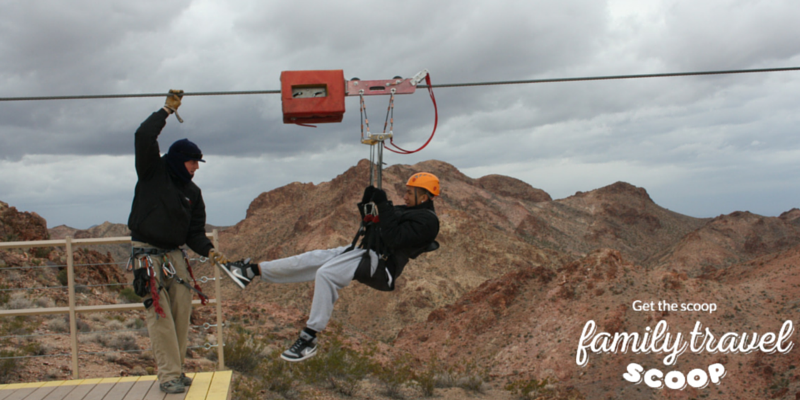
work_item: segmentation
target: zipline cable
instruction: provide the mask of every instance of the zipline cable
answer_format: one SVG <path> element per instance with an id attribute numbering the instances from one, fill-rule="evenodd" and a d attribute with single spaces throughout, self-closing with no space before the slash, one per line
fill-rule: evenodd
<path id="1" fill-rule="evenodd" d="M 427 85 L 419 85 L 418 88 L 447 88 L 527 84 L 609 80 L 653 78 L 695 76 L 756 73 L 800 71 L 800 67 L 788 67 L 782 68 L 749 69 L 735 70 L 706 71 L 671 73 L 649 74 L 620 75 L 585 77 L 543 79 L 462 83 Z M 130 98 L 157 97 L 166 97 L 168 93 L 148 93 L 146 94 L 125 94 L 91 95 L 55 96 L 27 97 L 0 97 L 0 101 L 29 101 L 52 100 L 74 100 L 97 99 Z M 254 91 L 195 92 L 186 92 L 183 96 L 212 96 L 235 95 L 276 94 L 280 94 L 281 90 L 256 90 Z"/>
<path id="2" fill-rule="evenodd" d="M 30 97 L 16 97 L 0 98 L 0 101 L 28 101 L 51 100 L 75 100 L 98 99 L 131 98 L 158 97 L 165 97 L 170 94 L 162 93 L 146 93 L 142 94 L 118 94 L 96 95 L 82 95 L 60 96 Z M 256 90 L 254 91 L 235 91 L 213 92 L 192 92 L 184 93 L 183 96 L 214 96 L 237 95 L 275 94 L 280 94 L 281 90 Z"/>
<path id="3" fill-rule="evenodd" d="M 777 72 L 800 71 L 800 67 L 788 67 L 786 68 L 752 69 L 738 70 L 705 71 L 673 73 L 647 74 L 620 75 L 585 77 L 543 79 L 525 80 L 505 81 L 485 82 L 465 83 L 441 84 L 431 85 L 436 88 L 467 87 L 476 86 L 510 85 L 521 84 L 550 83 L 587 81 L 610 80 L 633 79 L 675 77 L 714 75 L 756 73 Z M 426 88 L 426 85 L 419 85 L 418 88 Z"/>

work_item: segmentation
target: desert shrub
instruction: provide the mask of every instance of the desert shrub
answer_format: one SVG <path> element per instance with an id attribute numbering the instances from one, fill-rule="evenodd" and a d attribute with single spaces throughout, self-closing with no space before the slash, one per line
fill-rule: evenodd
<path id="1" fill-rule="evenodd" d="M 32 333 L 35 328 L 32 324 L 28 323 L 28 316 L 15 316 L 9 320 L 4 318 L 0 320 L 4 322 L 0 326 L 0 336 L 25 335 Z"/>
<path id="2" fill-rule="evenodd" d="M 136 342 L 136 336 L 128 332 L 113 335 L 109 341 L 107 342 L 106 346 L 118 350 L 129 351 L 136 350 L 140 350 L 140 349 Z"/>
<path id="3" fill-rule="evenodd" d="M 549 378 L 545 378 L 541 380 L 534 379 L 528 380 L 519 380 L 512 382 L 505 386 L 505 389 L 511 392 L 514 397 L 521 400 L 535 399 L 544 396 L 552 396 L 553 392 L 551 388 L 548 387 L 551 383 Z"/>
<path id="4" fill-rule="evenodd" d="M 90 325 L 86 322 L 83 320 L 77 317 L 76 322 L 76 326 L 78 331 L 81 332 L 90 332 L 92 329 Z"/>
<path id="5" fill-rule="evenodd" d="M 24 293 L 18 292 L 12 295 L 11 298 L 6 305 L 7 308 L 12 310 L 27 309 L 33 308 L 33 304 L 30 300 L 26 298 Z"/>
<path id="6" fill-rule="evenodd" d="M 63 286 L 68 286 L 68 273 L 67 269 L 63 268 L 64 269 L 60 269 L 57 275 L 57 279 L 59 283 Z"/>
<path id="7" fill-rule="evenodd" d="M 109 331 L 117 331 L 125 329 L 125 327 L 122 322 L 121 322 L 117 320 L 113 319 L 108 321 L 105 325 L 105 329 Z"/>
<path id="8" fill-rule="evenodd" d="M 240 376 L 233 380 L 232 393 L 233 398 L 238 399 L 259 399 L 266 398 L 263 394 L 266 390 L 265 381 L 256 377 Z"/>
<path id="9" fill-rule="evenodd" d="M 119 298 L 125 303 L 137 303 L 142 301 L 142 297 L 137 295 L 132 287 L 126 287 L 121 290 L 119 294 Z"/>
<path id="10" fill-rule="evenodd" d="M 402 398 L 400 390 L 404 384 L 408 383 L 414 378 L 414 374 L 411 357 L 407 353 L 403 355 L 396 357 L 387 365 L 376 364 L 373 373 L 377 379 L 381 382 L 384 387 L 386 395 L 392 398 Z"/>
<path id="11" fill-rule="evenodd" d="M 35 304 L 37 307 L 42 308 L 51 308 L 55 307 L 55 303 L 54 302 L 51 298 L 47 297 L 41 297 L 37 299 L 36 298 Z"/>
<path id="12" fill-rule="evenodd" d="M 253 374 L 256 370 L 261 359 L 261 354 L 266 346 L 264 342 L 256 340 L 244 330 L 240 327 L 234 327 L 231 333 L 226 337 L 224 350 L 225 364 L 235 371 L 248 375 Z M 216 352 L 210 352 L 208 358 L 216 358 Z"/>
<path id="13" fill-rule="evenodd" d="M 488 367 L 484 368 L 478 368 L 477 361 L 473 360 L 466 364 L 462 374 L 457 380 L 456 385 L 464 389 L 478 393 L 484 393 L 484 384 L 488 379 Z"/>
<path id="14" fill-rule="evenodd" d="M 152 351 L 144 351 L 146 352 L 142 352 L 139 357 L 143 360 L 146 361 L 154 361 L 154 353 L 153 355 Z"/>
<path id="15" fill-rule="evenodd" d="M 16 270 L 11 270 L 6 273 L 6 279 L 4 279 L 8 282 L 15 282 L 20 281 L 22 277 L 21 276 Z"/>
<path id="16" fill-rule="evenodd" d="M 0 291 L 0 306 L 3 306 L 9 302 L 10 298 L 10 296 L 7 291 Z M 0 290 L 6 289 L 9 288 L 5 285 L 0 285 Z"/>
<path id="17" fill-rule="evenodd" d="M 293 397 L 294 389 L 297 382 L 296 374 L 294 364 L 283 361 L 280 357 L 281 350 L 273 350 L 268 357 L 262 359 L 258 369 L 258 376 L 262 382 L 262 387 L 267 390 L 280 394 L 282 397 L 287 398 Z"/>
<path id="18" fill-rule="evenodd" d="M 353 396 L 358 390 L 362 381 L 374 367 L 367 354 L 363 354 L 344 346 L 339 333 L 335 333 L 323 343 L 318 355 L 300 364 L 300 368 L 308 383 L 327 383 L 330 387 L 338 392 L 347 396 Z"/>
<path id="19" fill-rule="evenodd" d="M 44 374 L 44 379 L 50 381 L 57 380 L 61 377 L 61 373 L 62 374 L 60 370 L 56 368 L 49 368 Z"/>
<path id="20" fill-rule="evenodd" d="M 8 383 L 12 377 L 12 373 L 16 371 L 18 367 L 18 359 L 10 357 L 16 357 L 17 355 L 14 351 L 8 350 L 0 350 L 0 384 Z"/>
<path id="21" fill-rule="evenodd" d="M 45 323 L 47 329 L 53 332 L 60 333 L 69 332 L 69 323 L 65 318 L 61 317 L 57 317 L 50 320 Z"/>
<path id="22" fill-rule="evenodd" d="M 35 356 L 39 356 L 48 354 L 51 350 L 49 346 L 44 345 L 39 342 L 34 341 L 30 341 L 23 346 L 21 348 L 22 353 L 28 355 Z"/>
<path id="23" fill-rule="evenodd" d="M 94 342 L 107 347 L 117 350 L 125 351 L 140 350 L 139 346 L 136 343 L 136 336 L 128 332 L 111 335 L 106 333 L 97 333 L 89 337 L 88 341 Z"/>
<path id="24" fill-rule="evenodd" d="M 48 258 L 49 255 L 53 248 L 51 247 L 38 247 L 34 249 L 33 249 L 31 253 L 35 256 L 33 257 L 42 258 Z"/>
<path id="25" fill-rule="evenodd" d="M 439 364 L 438 357 L 433 356 L 426 365 L 426 368 L 420 372 L 414 374 L 414 379 L 417 385 L 420 389 L 424 397 L 433 397 L 436 384 L 436 378 L 439 373 Z"/>
<path id="26" fill-rule="evenodd" d="M 131 329 L 141 329 L 145 328 L 146 324 L 147 323 L 143 320 L 139 318 L 130 318 L 126 320 L 125 319 L 124 325 L 126 328 Z"/>

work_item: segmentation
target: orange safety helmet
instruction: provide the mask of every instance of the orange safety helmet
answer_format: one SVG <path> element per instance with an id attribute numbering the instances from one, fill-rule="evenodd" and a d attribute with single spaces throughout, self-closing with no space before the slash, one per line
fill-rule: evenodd
<path id="1" fill-rule="evenodd" d="M 425 172 L 417 173 L 411 176 L 408 181 L 406 185 L 408 186 L 421 188 L 426 190 L 434 196 L 439 196 L 440 192 L 440 186 L 439 179 L 435 175 Z"/>

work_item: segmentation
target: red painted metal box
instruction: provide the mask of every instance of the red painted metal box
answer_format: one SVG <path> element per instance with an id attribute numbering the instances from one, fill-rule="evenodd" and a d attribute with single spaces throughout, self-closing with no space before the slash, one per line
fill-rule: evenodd
<path id="1" fill-rule="evenodd" d="M 342 70 L 312 70 L 310 71 L 282 71 L 281 76 L 281 87 L 282 107 L 285 123 L 297 124 L 341 122 L 345 111 L 345 82 Z"/>

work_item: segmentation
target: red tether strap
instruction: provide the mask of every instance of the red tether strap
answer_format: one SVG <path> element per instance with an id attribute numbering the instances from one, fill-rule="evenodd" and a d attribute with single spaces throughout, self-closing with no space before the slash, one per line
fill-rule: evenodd
<path id="1" fill-rule="evenodd" d="M 429 138 L 421 147 L 417 149 L 412 151 L 403 149 L 393 143 L 393 137 L 390 141 L 390 145 L 396 148 L 397 150 L 391 148 L 387 146 L 385 148 L 390 151 L 399 154 L 412 154 L 418 152 L 423 149 L 429 144 L 433 137 L 435 133 L 438 123 L 438 110 L 431 83 L 430 74 L 428 74 L 425 78 L 432 102 L 434 107 L 435 115 L 435 120 L 433 130 Z"/>
<path id="2" fill-rule="evenodd" d="M 165 313 L 159 303 L 159 296 L 158 285 L 155 276 L 155 272 L 152 266 L 149 261 L 146 261 L 148 270 L 148 274 L 150 275 L 150 287 L 151 295 L 153 302 L 155 312 L 163 318 L 167 318 L 166 317 Z"/>
<path id="3" fill-rule="evenodd" d="M 199 293 L 203 293 L 193 274 L 193 271 L 190 265 L 188 258 L 184 257 L 187 268 L 188 271 L 193 282 L 194 287 Z M 199 296 L 201 301 L 201 305 L 205 305 L 209 302 L 208 301 L 207 297 L 201 296 Z"/>

